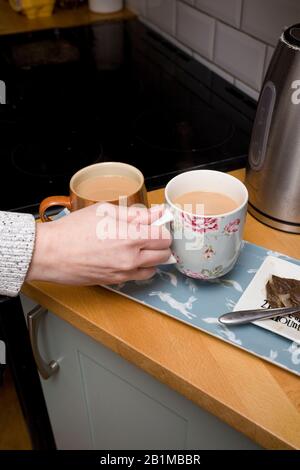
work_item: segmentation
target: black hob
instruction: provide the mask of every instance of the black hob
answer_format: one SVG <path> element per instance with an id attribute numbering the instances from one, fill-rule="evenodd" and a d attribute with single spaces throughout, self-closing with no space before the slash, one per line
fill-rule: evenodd
<path id="1" fill-rule="evenodd" d="M 56 29 L 0 37 L 0 78 L 6 82 L 7 94 L 7 105 L 0 105 L 0 142 L 1 172 L 4 184 L 0 185 L 0 209 L 18 209 L 36 212 L 38 202 L 47 195 L 68 193 L 68 182 L 73 173 L 82 167 L 96 162 L 113 160 L 131 163 L 141 169 L 145 176 L 147 188 L 152 189 L 162 186 L 174 175 L 188 169 L 205 168 L 228 170 L 241 167 L 245 164 L 256 105 L 251 99 L 136 20 L 131 20 L 70 28 Z"/>

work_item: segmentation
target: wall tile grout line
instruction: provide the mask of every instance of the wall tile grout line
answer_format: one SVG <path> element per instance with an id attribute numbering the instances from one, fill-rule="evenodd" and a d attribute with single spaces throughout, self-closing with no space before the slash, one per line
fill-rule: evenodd
<path id="1" fill-rule="evenodd" d="M 241 30 L 242 26 L 243 11 L 244 9 L 244 0 L 241 0 L 240 16 L 239 21 L 239 30 Z"/>
<path id="2" fill-rule="evenodd" d="M 174 38 L 175 37 L 176 39 L 177 35 L 177 26 L 178 20 L 177 22 L 178 14 L 178 3 L 176 0 L 175 9 L 174 18 L 174 22 L 172 26 Z"/>
<path id="3" fill-rule="evenodd" d="M 213 45 L 212 58 L 212 62 L 215 63 L 215 57 L 216 41 L 216 35 L 217 21 L 218 20 L 214 19 L 214 23 L 213 40 Z"/>
<path id="4" fill-rule="evenodd" d="M 175 33 L 175 37 L 177 40 L 178 36 L 178 7 L 179 3 L 180 2 L 176 1 L 176 18 Z"/>

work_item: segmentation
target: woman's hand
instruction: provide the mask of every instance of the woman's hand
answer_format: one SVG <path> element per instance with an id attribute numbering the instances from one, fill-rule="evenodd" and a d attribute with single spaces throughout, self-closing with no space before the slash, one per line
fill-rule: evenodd
<path id="1" fill-rule="evenodd" d="M 171 236 L 166 228 L 150 225 L 162 215 L 162 206 L 149 210 L 143 209 L 119 207 L 108 204 L 95 204 L 55 221 L 43 224 L 37 223 L 35 247 L 31 264 L 25 281 L 36 280 L 78 285 L 115 284 L 131 280 L 142 280 L 150 278 L 155 274 L 155 266 L 166 262 L 171 254 L 170 250 Z"/>

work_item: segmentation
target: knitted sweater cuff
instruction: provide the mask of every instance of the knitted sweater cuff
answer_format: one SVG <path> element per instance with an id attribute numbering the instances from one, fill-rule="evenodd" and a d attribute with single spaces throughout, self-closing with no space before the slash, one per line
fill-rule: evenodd
<path id="1" fill-rule="evenodd" d="M 34 217 L 30 214 L 26 214 L 0 211 L 0 295 L 17 296 L 24 282 L 32 257 L 34 247 L 36 226 Z"/>

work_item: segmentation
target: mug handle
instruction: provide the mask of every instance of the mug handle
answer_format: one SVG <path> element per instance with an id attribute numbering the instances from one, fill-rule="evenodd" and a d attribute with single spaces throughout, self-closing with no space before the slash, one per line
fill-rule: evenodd
<path id="1" fill-rule="evenodd" d="M 71 210 L 71 201 L 69 196 L 53 196 L 45 198 L 40 204 L 39 209 L 39 215 L 42 222 L 48 222 L 52 220 L 46 215 L 46 211 L 49 207 L 56 206 L 61 206 Z"/>
<path id="2" fill-rule="evenodd" d="M 162 217 L 155 221 L 152 225 L 157 226 L 161 226 L 171 222 L 175 220 L 174 219 L 172 212 L 167 208 L 166 208 Z M 164 265 L 171 264 L 176 264 L 177 262 L 174 256 L 172 254 L 164 264 L 163 262 Z"/>

